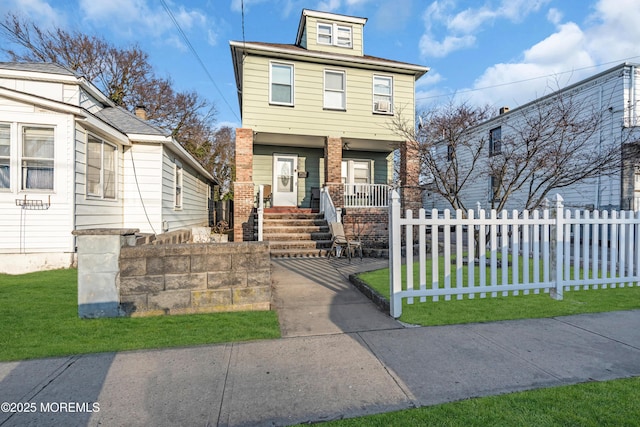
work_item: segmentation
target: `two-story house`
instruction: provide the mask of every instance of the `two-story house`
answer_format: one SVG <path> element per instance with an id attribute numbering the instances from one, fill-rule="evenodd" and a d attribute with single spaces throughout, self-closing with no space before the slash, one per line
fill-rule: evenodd
<path id="1" fill-rule="evenodd" d="M 68 267 L 76 257 L 76 241 L 71 231 L 94 228 L 136 228 L 145 233 L 157 234 L 193 226 L 208 225 L 211 188 L 215 183 L 212 176 L 172 137 L 145 120 L 115 105 L 90 82 L 66 68 L 56 64 L 36 63 L 0 63 L 0 237 L 0 272 L 16 273 L 41 269 Z"/>
<path id="2" fill-rule="evenodd" d="M 475 165 L 467 184 L 459 193 L 466 207 L 475 210 L 478 204 L 485 210 L 498 205 L 505 190 L 498 176 L 487 167 L 494 158 L 502 166 L 502 159 L 524 150 L 534 153 L 537 148 L 550 162 L 559 161 L 583 166 L 586 157 L 596 165 L 599 157 L 612 156 L 604 171 L 598 170 L 587 177 L 551 190 L 549 199 L 557 193 L 563 196 L 566 208 L 609 210 L 640 210 L 640 159 L 637 154 L 640 137 L 640 64 L 623 63 L 595 75 L 513 109 L 501 108 L 500 114 L 468 130 L 467 140 L 476 142 L 485 141 L 479 160 L 472 161 L 472 156 L 479 145 L 468 144 L 470 148 L 456 151 L 457 159 L 452 159 L 445 140 L 437 148 L 442 163 L 456 161 L 458 170 L 466 170 L 471 164 Z M 522 167 L 522 177 L 528 177 L 526 183 L 510 195 L 503 203 L 505 209 L 524 209 L 537 188 L 548 184 L 539 177 L 547 170 L 530 173 L 531 168 Z M 425 199 L 425 207 L 443 209 L 452 207 L 442 196 L 434 195 Z M 509 183 L 516 182 L 512 175 L 502 181 Z M 574 158 L 562 153 L 562 150 L 575 154 Z M 585 171 L 578 167 L 578 177 Z M 532 164 L 536 155 L 528 158 Z M 556 154 L 553 149 L 559 150 L 560 154 Z"/>
<path id="3" fill-rule="evenodd" d="M 386 207 L 387 187 L 394 179 L 394 150 L 402 147 L 405 141 L 393 130 L 392 121 L 397 118 L 413 125 L 415 117 L 415 81 L 428 71 L 427 67 L 370 56 L 364 53 L 364 27 L 367 19 L 304 9 L 302 13 L 294 44 L 234 41 L 230 42 L 243 126 L 236 133 L 236 180 L 234 184 L 235 241 L 254 239 L 250 221 L 260 184 L 269 189 L 271 207 L 311 208 L 319 188 L 326 188 L 336 206 L 353 215 L 361 209 Z M 403 168 L 414 172 L 399 178 L 405 184 L 418 183 L 417 169 Z M 416 155 L 400 156 L 413 161 Z"/>

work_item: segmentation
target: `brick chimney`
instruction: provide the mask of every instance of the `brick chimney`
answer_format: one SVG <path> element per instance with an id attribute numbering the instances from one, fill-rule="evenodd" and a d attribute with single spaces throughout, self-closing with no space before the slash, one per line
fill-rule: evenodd
<path id="1" fill-rule="evenodd" d="M 499 114 L 501 115 L 506 113 L 509 112 L 510 108 L 506 106 L 499 108 Z"/>
<path id="2" fill-rule="evenodd" d="M 135 109 L 135 115 L 142 120 L 147 120 L 147 114 L 146 107 L 141 105 L 137 105 Z"/>

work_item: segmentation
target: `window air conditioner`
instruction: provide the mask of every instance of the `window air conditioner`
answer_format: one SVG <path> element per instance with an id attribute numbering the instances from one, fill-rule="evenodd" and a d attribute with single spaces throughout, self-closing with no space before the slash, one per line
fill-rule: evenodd
<path id="1" fill-rule="evenodd" d="M 380 112 L 389 112 L 390 110 L 390 102 L 388 101 L 379 101 L 375 102 L 375 111 Z"/>

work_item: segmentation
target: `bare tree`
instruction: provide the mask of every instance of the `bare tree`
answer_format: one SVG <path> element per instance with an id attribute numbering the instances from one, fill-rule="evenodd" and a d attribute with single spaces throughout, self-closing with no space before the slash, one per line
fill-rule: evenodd
<path id="1" fill-rule="evenodd" d="M 135 45 L 124 49 L 114 46 L 101 37 L 91 36 L 78 32 L 69 32 L 63 29 L 44 30 L 37 25 L 12 14 L 8 14 L 0 24 L 0 35 L 9 43 L 3 43 L 0 48 L 13 62 L 46 62 L 60 64 L 81 75 L 93 83 L 115 104 L 132 111 L 138 106 L 144 106 L 147 112 L 147 119 L 175 138 L 222 183 L 228 180 L 228 165 L 222 166 L 216 161 L 212 163 L 211 158 L 231 161 L 230 156 L 211 153 L 225 153 L 229 144 L 220 136 L 228 133 L 226 129 L 216 130 L 214 126 L 216 111 L 215 106 L 195 92 L 176 92 L 170 79 L 156 76 L 145 52 Z"/>
<path id="2" fill-rule="evenodd" d="M 485 138 L 475 139 L 470 134 L 471 129 L 491 117 L 491 110 L 489 106 L 475 107 L 465 103 L 455 104 L 451 99 L 448 104 L 422 112 L 419 116 L 419 124 L 416 131 L 413 124 L 408 125 L 401 117 L 394 117 L 393 128 L 418 149 L 421 163 L 421 183 L 426 185 L 430 191 L 441 196 L 455 209 L 467 210 L 464 194 L 466 189 L 484 174 L 486 175 L 486 166 L 481 163 L 488 143 Z"/>
<path id="3" fill-rule="evenodd" d="M 590 98 L 575 93 L 557 92 L 527 107 L 485 123 L 491 116 L 489 107 L 472 107 L 467 104 L 450 103 L 444 107 L 432 109 L 421 114 L 417 132 L 395 125 L 397 130 L 416 144 L 420 150 L 423 180 L 432 192 L 442 197 L 455 209 L 467 210 L 476 206 L 468 205 L 487 198 L 491 209 L 501 210 L 510 204 L 523 209 L 539 208 L 552 191 L 568 187 L 587 180 L 619 173 L 623 165 L 622 146 L 626 147 L 626 157 L 638 158 L 637 142 L 630 133 L 612 139 L 600 138 L 605 125 L 610 126 L 611 115 L 598 109 Z"/>

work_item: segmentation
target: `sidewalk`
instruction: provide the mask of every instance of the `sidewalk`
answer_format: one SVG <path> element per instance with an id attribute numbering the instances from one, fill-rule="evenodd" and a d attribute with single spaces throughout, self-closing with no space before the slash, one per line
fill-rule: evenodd
<path id="1" fill-rule="evenodd" d="M 273 260 L 275 300 L 283 328 L 283 339 L 164 350 L 98 354 L 0 364 L 0 402 L 35 403 L 36 413 L 0 413 L 0 426 L 50 425 L 81 426 L 223 426 L 286 425 L 351 417 L 527 389 L 640 375 L 640 310 L 542 319 L 434 327 L 407 328 L 380 312 L 346 281 L 348 274 L 361 268 L 378 267 L 375 261 L 329 261 L 322 259 Z M 68 401 L 85 405 L 65 405 Z M 70 406 L 80 411 L 69 412 Z"/>

